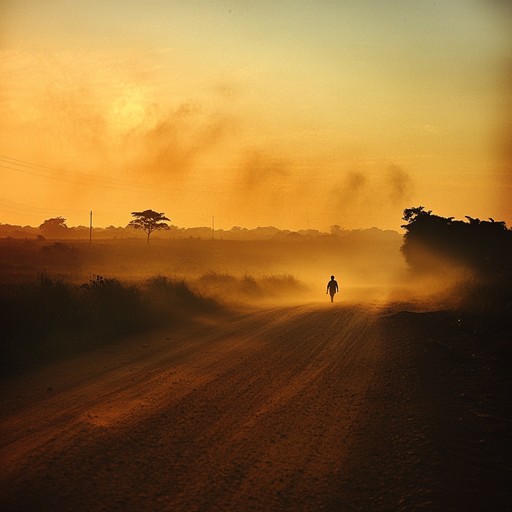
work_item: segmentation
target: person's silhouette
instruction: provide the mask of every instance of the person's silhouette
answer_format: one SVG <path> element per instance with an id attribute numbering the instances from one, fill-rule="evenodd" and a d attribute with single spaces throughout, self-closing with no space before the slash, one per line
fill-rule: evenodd
<path id="1" fill-rule="evenodd" d="M 337 281 L 335 280 L 335 276 L 331 276 L 331 280 L 327 283 L 327 289 L 326 294 L 330 294 L 331 300 L 332 303 L 334 300 L 334 296 L 339 290 Z"/>

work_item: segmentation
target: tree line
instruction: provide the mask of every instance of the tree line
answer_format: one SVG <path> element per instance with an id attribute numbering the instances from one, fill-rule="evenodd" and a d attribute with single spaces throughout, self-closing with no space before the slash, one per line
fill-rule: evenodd
<path id="1" fill-rule="evenodd" d="M 328 237 L 341 238 L 345 237 L 368 238 L 384 238 L 388 240 L 398 240 L 400 236 L 397 231 L 375 228 L 348 230 L 337 224 L 331 225 L 328 232 L 312 229 L 293 230 L 281 229 L 271 226 L 262 226 L 254 228 L 247 228 L 239 226 L 234 226 L 230 229 L 214 229 L 205 226 L 191 227 L 180 227 L 170 224 L 170 220 L 164 214 L 149 209 L 142 212 L 132 212 L 133 219 L 125 226 L 94 227 L 92 231 L 94 239 L 120 239 L 133 237 L 136 230 L 144 232 L 147 241 L 154 232 L 162 231 L 167 233 L 166 238 L 175 239 L 214 239 L 235 240 L 310 239 L 320 237 Z M 90 228 L 85 226 L 68 226 L 65 218 L 61 216 L 48 219 L 37 227 L 27 226 L 19 226 L 0 223 L 0 238 L 34 238 L 63 240 L 80 239 L 89 239 Z"/>

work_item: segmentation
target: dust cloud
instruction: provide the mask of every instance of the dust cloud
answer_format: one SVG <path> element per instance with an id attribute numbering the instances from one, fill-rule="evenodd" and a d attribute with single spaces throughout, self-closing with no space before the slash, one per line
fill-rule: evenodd
<path id="1" fill-rule="evenodd" d="M 367 177 L 362 172 L 356 171 L 350 171 L 345 177 L 342 182 L 334 186 L 331 190 L 330 194 L 336 202 L 339 208 L 345 208 L 349 207 L 352 209 L 367 198 L 368 190 Z"/>
<path id="2" fill-rule="evenodd" d="M 41 273 L 81 285 L 97 275 L 126 282 L 136 283 L 158 275 L 185 282 L 199 294 L 213 297 L 221 302 L 253 302 L 257 301 L 292 302 L 324 301 L 327 281 L 334 274 L 340 286 L 339 301 L 356 300 L 385 300 L 392 290 L 403 285 L 408 279 L 407 269 L 400 251 L 402 237 L 396 232 L 375 229 L 348 231 L 335 235 L 322 234 L 314 236 L 302 235 L 290 232 L 267 231 L 261 228 L 262 239 L 250 239 L 252 232 L 246 230 L 248 239 L 244 239 L 244 230 L 226 232 L 225 237 L 236 234 L 239 240 L 224 239 L 218 231 L 215 239 L 171 238 L 160 233 L 152 237 L 149 248 L 143 238 L 98 240 L 91 244 L 78 240 L 54 241 L 41 239 L 29 241 L 6 239 L 1 243 L 5 250 L 2 254 L 3 271 L 0 280 L 4 282 L 23 282 L 32 281 Z"/>
<path id="3" fill-rule="evenodd" d="M 152 126 L 148 127 L 143 126 L 135 128 L 127 133 L 123 144 L 126 149 L 136 147 L 137 151 L 133 155 L 133 160 L 129 166 L 134 174 L 148 179 L 159 175 L 180 180 L 187 176 L 196 164 L 223 140 L 230 135 L 234 128 L 234 121 L 218 112 L 206 113 L 201 105 L 196 104 L 184 103 L 172 111 L 155 119 Z"/>
<path id="4" fill-rule="evenodd" d="M 208 99 L 194 94 L 173 94 L 173 86 L 163 80 L 160 60 L 157 55 L 118 51 L 114 54 L 98 50 L 90 52 L 65 51 L 42 55 L 37 52 L 4 50 L 1 55 L 6 78 L 0 87 L 0 93 L 9 107 L 4 113 L 0 131 L 7 155 L 19 155 L 34 168 L 40 166 L 56 169 L 49 180 L 42 181 L 37 192 L 43 192 L 48 204 L 59 204 L 63 210 L 71 208 L 64 199 L 71 194 L 75 201 L 100 204 L 104 208 L 119 196 L 115 189 L 128 193 L 129 197 L 161 200 L 155 191 L 164 179 L 173 181 L 164 185 L 183 185 L 193 171 L 200 175 L 207 175 L 214 160 L 216 169 L 223 162 L 224 144 L 236 134 L 237 118 L 226 106 L 231 101 L 218 93 Z M 107 191 L 104 186 L 108 180 L 114 181 Z M 134 183 L 139 183 L 139 190 L 134 190 Z M 19 77 L 23 77 L 22 85 L 18 86 Z M 25 177 L 14 175 L 18 180 Z"/>
<path id="5" fill-rule="evenodd" d="M 240 219 L 261 218 L 267 216 L 270 224 L 279 224 L 284 220 L 285 210 L 289 207 L 290 201 L 297 195 L 296 178 L 292 170 L 292 163 L 278 153 L 275 153 L 261 149 L 254 149 L 244 153 L 241 157 L 235 171 L 235 181 L 230 191 L 228 199 L 224 205 L 224 210 L 236 212 Z"/>
<path id="6" fill-rule="evenodd" d="M 405 205 L 410 202 L 414 188 L 413 179 L 408 171 L 401 166 L 394 164 L 379 163 L 372 166 L 362 166 L 362 168 L 339 172 L 340 178 L 331 187 L 328 192 L 328 197 L 330 208 L 335 210 L 341 224 L 348 226 L 374 222 L 378 211 L 382 218 L 395 214 L 398 218 Z"/>
<path id="7" fill-rule="evenodd" d="M 114 54 L 102 51 L 80 52 L 74 50 L 43 55 L 27 51 L 3 51 L 6 81 L 0 87 L 9 105 L 0 134 L 9 155 L 22 155 L 30 175 L 10 170 L 6 180 L 16 180 L 18 189 L 26 182 L 27 195 L 24 202 L 56 209 L 54 214 L 69 217 L 69 211 L 80 209 L 86 214 L 91 209 L 104 212 L 105 225 L 122 225 L 129 221 L 129 211 L 151 208 L 164 211 L 180 224 L 199 225 L 215 214 L 225 229 L 235 225 L 252 227 L 270 225 L 292 229 L 312 228 L 326 230 L 334 223 L 345 228 L 383 226 L 382 219 L 398 218 L 410 195 L 412 181 L 407 169 L 388 161 L 367 164 L 364 153 L 356 157 L 314 149 L 303 149 L 296 138 L 287 139 L 288 134 L 266 134 L 244 104 L 250 91 L 234 77 L 225 77 L 200 86 L 189 76 L 191 88 L 185 92 L 169 81 L 161 55 L 119 51 Z M 39 166 L 47 166 L 56 172 L 37 174 Z M 20 76 L 24 78 L 22 86 L 17 86 Z M 201 208 L 190 208 L 190 204 L 200 204 Z"/>
<path id="8" fill-rule="evenodd" d="M 393 203 L 398 203 L 403 204 L 410 200 L 412 184 L 412 180 L 409 174 L 401 167 L 395 164 L 391 164 L 387 169 L 387 179 L 389 200 Z"/>

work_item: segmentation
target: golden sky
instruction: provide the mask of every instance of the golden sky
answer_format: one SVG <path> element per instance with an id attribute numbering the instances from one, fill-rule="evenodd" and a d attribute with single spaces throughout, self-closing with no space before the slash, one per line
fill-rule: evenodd
<path id="1" fill-rule="evenodd" d="M 290 229 L 313 228 L 326 230 L 334 223 L 346 228 L 373 227 L 399 229 L 402 209 L 420 204 L 443 216 L 493 218 L 512 224 L 511 198 L 511 64 L 510 9 L 504 0 L 407 1 L 403 0 L 297 0 L 293 1 L 161 0 L 1 0 L 0 13 L 0 223 L 40 225 L 48 217 L 63 215 L 70 225 L 87 224 L 92 209 L 96 226 L 127 225 L 132 210 L 152 209 L 163 212 L 181 227 L 209 225 L 214 215 L 216 227 L 272 225 Z"/>

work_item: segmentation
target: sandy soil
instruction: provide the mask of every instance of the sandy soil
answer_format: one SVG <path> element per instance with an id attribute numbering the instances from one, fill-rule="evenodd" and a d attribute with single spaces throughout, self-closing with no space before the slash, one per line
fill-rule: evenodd
<path id="1" fill-rule="evenodd" d="M 265 308 L 239 313 L 216 321 L 205 319 L 173 331 L 158 331 L 17 377 L 2 385 L 0 507 L 1 511 L 257 511 L 512 510 L 512 501 L 507 486 L 512 480 L 510 376 L 469 348 L 457 351 L 456 325 L 441 313 L 396 313 L 383 308 L 329 304 Z"/>

